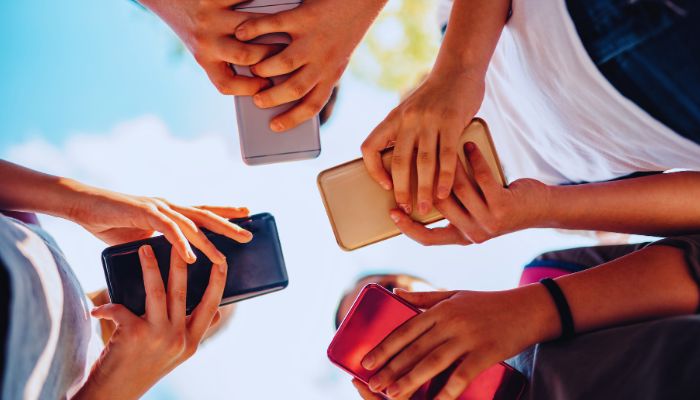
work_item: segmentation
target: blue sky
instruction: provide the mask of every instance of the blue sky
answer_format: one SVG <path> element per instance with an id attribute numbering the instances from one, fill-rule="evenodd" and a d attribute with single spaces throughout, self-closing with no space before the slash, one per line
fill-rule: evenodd
<path id="1" fill-rule="evenodd" d="M 37 134 L 58 142 L 70 132 L 103 130 L 115 121 L 149 113 L 162 116 L 176 135 L 192 135 L 195 131 L 208 130 L 223 123 L 233 125 L 233 115 L 231 101 L 218 95 L 188 54 L 177 54 L 177 38 L 157 18 L 128 0 L 90 1 L 67 0 L 63 1 L 38 0 L 34 1 L 0 1 L 0 41 L 2 92 L 1 100 L 2 115 L 0 148 Z"/>
<path id="2" fill-rule="evenodd" d="M 0 156 L 49 173 L 69 176 L 96 185 L 133 194 L 158 195 L 183 204 L 219 204 L 246 205 L 255 212 L 270 211 L 277 220 L 291 284 L 285 291 L 242 303 L 230 327 L 208 342 L 195 357 L 169 375 L 147 397 L 151 399 L 279 399 L 357 399 L 348 377 L 328 362 L 324 351 L 333 334 L 332 321 L 338 299 L 355 277 L 370 270 L 401 271 L 425 277 L 441 288 L 494 290 L 515 286 L 522 265 L 544 250 L 592 243 L 590 239 L 542 230 L 525 231 L 466 248 L 458 247 L 424 248 L 402 236 L 349 254 L 337 248 L 314 182 L 319 171 L 359 156 L 359 143 L 396 103 L 399 97 L 346 73 L 333 120 L 322 131 L 323 154 L 316 160 L 251 168 L 240 162 L 232 98 L 219 95 L 188 54 L 176 54 L 176 38 L 157 18 L 126 0 L 97 1 L 55 0 L 17 1 L 0 1 Z M 86 290 L 100 289 L 105 284 L 99 260 L 104 245 L 77 226 L 63 220 L 44 218 L 41 223 L 55 236 Z"/>

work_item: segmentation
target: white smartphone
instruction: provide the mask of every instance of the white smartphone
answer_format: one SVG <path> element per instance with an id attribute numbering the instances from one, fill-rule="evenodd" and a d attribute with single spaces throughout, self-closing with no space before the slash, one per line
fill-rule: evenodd
<path id="1" fill-rule="evenodd" d="M 235 104 L 239 137 L 242 157 L 245 163 L 249 165 L 257 165 L 316 158 L 321 152 L 319 129 L 320 124 L 318 115 L 294 128 L 280 133 L 270 130 L 269 125 L 272 118 L 292 108 L 298 102 L 292 102 L 268 109 L 261 109 L 254 104 L 251 96 L 235 96 Z M 234 7 L 238 11 L 272 14 L 292 9 L 300 5 L 303 0 L 253 0 Z M 290 37 L 285 33 L 273 33 L 253 39 L 249 43 L 286 45 L 290 43 Z M 246 76 L 253 76 L 248 66 L 230 65 L 236 74 Z M 271 78 L 274 86 L 283 82 L 289 77 L 285 75 Z"/>

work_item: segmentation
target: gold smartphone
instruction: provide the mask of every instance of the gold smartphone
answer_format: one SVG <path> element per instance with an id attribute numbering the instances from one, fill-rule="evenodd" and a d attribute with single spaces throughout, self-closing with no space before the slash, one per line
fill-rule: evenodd
<path id="1" fill-rule="evenodd" d="M 399 235 L 399 231 L 389 216 L 389 211 L 397 207 L 393 191 L 387 191 L 374 181 L 367 171 L 361 158 L 322 171 L 318 176 L 317 181 L 323 202 L 338 244 L 343 250 L 350 251 Z M 506 182 L 487 124 L 482 119 L 476 118 L 465 128 L 462 134 L 458 153 L 460 161 L 471 178 L 472 170 L 462 151 L 463 145 L 470 141 L 476 144 L 486 159 L 496 179 L 505 186 Z M 444 217 L 435 209 L 426 215 L 419 215 L 415 210 L 410 217 L 426 225 L 440 220 Z M 412 198 L 414 202 L 412 209 L 416 210 L 416 197 L 417 177 L 415 171 L 412 171 L 411 182 Z M 390 171 L 392 153 L 391 149 L 387 149 L 382 156 L 385 168 Z"/>

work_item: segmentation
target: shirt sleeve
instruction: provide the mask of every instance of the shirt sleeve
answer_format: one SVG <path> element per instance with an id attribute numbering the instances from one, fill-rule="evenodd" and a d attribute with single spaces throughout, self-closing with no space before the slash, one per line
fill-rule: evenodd
<path id="1" fill-rule="evenodd" d="M 686 262 L 693 277 L 697 284 L 700 286 L 700 234 L 696 234 L 692 235 L 680 236 L 666 238 L 649 244 L 649 246 L 654 246 L 658 245 L 675 247 L 683 251 Z"/>

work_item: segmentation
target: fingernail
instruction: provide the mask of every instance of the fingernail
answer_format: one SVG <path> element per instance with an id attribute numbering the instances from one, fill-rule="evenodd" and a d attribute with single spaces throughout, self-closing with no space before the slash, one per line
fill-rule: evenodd
<path id="1" fill-rule="evenodd" d="M 253 234 L 249 231 L 245 230 L 242 230 L 241 233 L 244 237 L 248 239 L 252 239 L 253 238 Z"/>
<path id="2" fill-rule="evenodd" d="M 410 214 L 411 212 L 411 206 L 407 204 L 400 204 L 399 206 L 406 214 Z"/>
<path id="3" fill-rule="evenodd" d="M 147 245 L 145 245 L 140 248 L 140 249 L 145 257 L 151 258 L 154 257 L 153 252 L 151 246 Z"/>
<path id="4" fill-rule="evenodd" d="M 255 105 L 261 108 L 263 107 L 262 100 L 261 96 L 257 95 L 255 95 L 253 96 L 253 100 L 255 104 Z"/>
<path id="5" fill-rule="evenodd" d="M 449 195 L 449 190 L 447 187 L 441 186 L 442 187 L 438 187 L 437 196 L 440 199 L 446 199 Z"/>
<path id="6" fill-rule="evenodd" d="M 400 215 L 395 211 L 391 211 L 390 213 L 390 217 L 394 223 L 399 223 L 400 221 Z"/>
<path id="7" fill-rule="evenodd" d="M 402 288 L 394 288 L 393 291 L 394 294 L 398 294 L 405 293 L 408 291 Z"/>
<path id="8" fill-rule="evenodd" d="M 474 151 L 475 149 L 475 144 L 472 142 L 467 142 L 465 145 L 465 147 L 466 151 L 470 153 Z"/>
<path id="9" fill-rule="evenodd" d="M 367 355 L 362 361 L 362 363 L 361 363 L 364 369 L 371 370 L 374 365 L 374 356 L 370 355 Z"/>
<path id="10" fill-rule="evenodd" d="M 387 390 L 387 394 L 392 397 L 397 395 L 400 393 L 400 389 L 398 385 L 396 384 L 392 384 Z"/>
<path id="11" fill-rule="evenodd" d="M 382 182 L 381 185 L 385 190 L 391 190 L 392 188 L 392 187 L 391 183 L 384 181 L 386 182 Z"/>
<path id="12" fill-rule="evenodd" d="M 271 129 L 276 132 L 280 132 L 284 130 L 284 127 L 282 123 L 278 121 L 273 121 L 271 124 Z"/>
<path id="13" fill-rule="evenodd" d="M 195 262 L 197 258 L 194 252 L 190 249 L 188 249 L 187 252 L 187 260 L 190 264 L 191 263 Z"/>
<path id="14" fill-rule="evenodd" d="M 99 311 L 102 307 L 103 306 L 97 306 L 99 307 L 95 307 L 91 309 L 90 314 L 93 315 Z"/>
<path id="15" fill-rule="evenodd" d="M 241 27 L 237 29 L 235 34 L 237 38 L 242 40 L 246 40 L 246 29 L 243 27 Z"/>
<path id="16" fill-rule="evenodd" d="M 430 209 L 429 205 L 427 201 L 422 201 L 420 202 L 419 203 L 419 210 L 422 215 L 426 215 L 430 210 Z"/>
<path id="17" fill-rule="evenodd" d="M 382 389 L 380 380 L 376 378 L 371 378 L 369 381 L 368 386 L 371 390 L 375 392 L 378 392 Z"/>
<path id="18" fill-rule="evenodd" d="M 225 261 L 222 263 L 218 264 L 218 269 L 221 274 L 226 273 L 228 267 Z"/>

